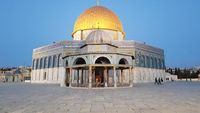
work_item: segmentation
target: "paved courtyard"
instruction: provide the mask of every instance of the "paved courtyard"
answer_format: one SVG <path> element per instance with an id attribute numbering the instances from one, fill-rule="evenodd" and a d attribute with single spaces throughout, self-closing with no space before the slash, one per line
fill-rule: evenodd
<path id="1" fill-rule="evenodd" d="M 78 89 L 62 88 L 57 85 L 44 85 L 38 84 L 14 83 L 0 83 L 0 113 L 200 113 L 200 82 L 170 82 L 163 85 L 155 85 L 151 83 L 145 84 L 138 84 L 131 88 L 105 89 Z"/>

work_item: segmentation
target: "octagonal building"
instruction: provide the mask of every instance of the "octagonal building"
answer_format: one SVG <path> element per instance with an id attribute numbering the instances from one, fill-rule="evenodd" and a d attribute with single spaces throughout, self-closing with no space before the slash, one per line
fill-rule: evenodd
<path id="1" fill-rule="evenodd" d="M 47 45 L 37 48 L 33 50 L 32 60 L 32 64 L 31 83 L 44 83 L 59 84 L 63 87 L 86 87 L 90 88 L 97 87 L 131 87 L 137 83 L 150 82 L 154 82 L 155 78 L 161 78 L 165 81 L 165 63 L 164 50 L 159 48 L 132 40 L 125 40 L 125 33 L 121 22 L 117 15 L 116 15 L 110 10 L 102 6 L 95 6 L 90 8 L 85 11 L 80 15 L 75 23 L 71 41 L 63 41 Z"/>

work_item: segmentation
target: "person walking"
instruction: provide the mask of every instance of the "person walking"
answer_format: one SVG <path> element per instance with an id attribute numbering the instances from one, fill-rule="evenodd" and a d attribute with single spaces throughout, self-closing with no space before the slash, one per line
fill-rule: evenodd
<path id="1" fill-rule="evenodd" d="M 161 82 L 163 82 L 163 78 L 161 78 Z"/>
<path id="2" fill-rule="evenodd" d="M 158 81 L 156 76 L 155 78 L 155 83 L 153 84 L 158 84 Z"/>
<path id="3" fill-rule="evenodd" d="M 159 84 L 161 84 L 161 80 L 159 76 L 158 83 Z"/>

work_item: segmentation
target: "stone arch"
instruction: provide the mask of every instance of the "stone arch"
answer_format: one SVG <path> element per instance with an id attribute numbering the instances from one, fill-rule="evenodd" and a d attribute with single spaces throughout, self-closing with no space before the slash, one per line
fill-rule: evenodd
<path id="1" fill-rule="evenodd" d="M 158 62 L 156 57 L 155 59 L 155 67 L 157 70 L 158 66 Z"/>
<path id="2" fill-rule="evenodd" d="M 102 55 L 103 56 L 96 56 L 94 59 L 93 65 L 94 64 L 96 64 L 94 63 L 98 60 L 96 59 L 103 58 L 104 58 L 108 60 L 108 64 L 113 64 L 112 60 L 111 60 L 110 56 L 106 56 Z"/>
<path id="3" fill-rule="evenodd" d="M 143 55 L 141 55 L 141 60 L 142 58 L 141 64 L 142 62 L 141 66 L 144 67 L 145 67 L 145 56 Z"/>
<path id="4" fill-rule="evenodd" d="M 40 68 L 39 67 L 39 59 L 37 59 L 36 62 L 36 69 Z"/>
<path id="5" fill-rule="evenodd" d="M 118 63 L 118 64 L 127 65 L 129 64 L 127 59 L 123 58 L 121 58 Z"/>
<path id="6" fill-rule="evenodd" d="M 148 56 L 146 56 L 146 67 L 150 68 L 150 57 Z"/>
<path id="7" fill-rule="evenodd" d="M 38 68 L 42 69 L 43 67 L 42 68 L 43 64 L 43 58 L 40 58 L 40 67 Z"/>
<path id="8" fill-rule="evenodd" d="M 52 57 L 50 55 L 48 58 L 48 68 L 51 68 L 52 64 Z"/>
<path id="9" fill-rule="evenodd" d="M 84 58 L 80 57 L 78 57 L 78 59 L 77 57 L 73 63 L 73 65 L 77 65 L 86 64 L 86 60 Z"/>
<path id="10" fill-rule="evenodd" d="M 58 55 L 57 63 L 57 67 L 60 67 L 61 63 L 61 54 Z"/>
<path id="11" fill-rule="evenodd" d="M 162 65 L 161 67 L 161 59 L 159 57 L 158 62 L 158 69 L 161 69 Z"/>
<path id="12" fill-rule="evenodd" d="M 47 67 L 48 60 L 46 56 L 44 59 L 44 63 L 43 68 L 47 68 L 48 66 Z"/>
<path id="13" fill-rule="evenodd" d="M 57 66 L 56 65 L 57 59 L 56 61 L 57 57 L 56 55 L 53 55 L 53 59 L 52 66 L 53 68 Z"/>
<path id="14" fill-rule="evenodd" d="M 111 64 L 110 60 L 106 57 L 99 57 L 95 60 L 95 64 Z"/>
<path id="15" fill-rule="evenodd" d="M 163 58 L 162 61 L 162 69 L 163 69 L 167 68 L 165 66 L 165 62 Z"/>
<path id="16" fill-rule="evenodd" d="M 151 59 L 151 68 L 154 68 L 154 58 L 153 57 L 149 58 Z"/>
<path id="17" fill-rule="evenodd" d="M 35 68 L 35 59 L 33 59 L 32 66 L 32 70 L 36 69 Z"/>

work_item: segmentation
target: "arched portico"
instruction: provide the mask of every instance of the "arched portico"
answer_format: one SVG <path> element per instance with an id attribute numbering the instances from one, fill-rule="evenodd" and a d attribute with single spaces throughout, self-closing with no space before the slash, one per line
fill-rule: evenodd
<path id="1" fill-rule="evenodd" d="M 69 76 L 69 86 L 76 87 L 90 87 L 88 88 L 97 87 L 117 87 L 117 81 L 119 80 L 117 77 L 117 69 L 129 69 L 130 66 L 128 62 L 125 58 L 121 59 L 118 64 L 112 64 L 110 58 L 109 58 L 105 56 L 100 56 L 93 59 L 93 64 L 87 64 L 88 60 L 87 62 L 83 57 L 78 57 L 73 60 L 72 59 L 71 65 L 66 66 L 67 71 Z M 68 62 L 64 63 L 67 64 L 68 64 Z"/>
<path id="2" fill-rule="evenodd" d="M 118 80 L 117 84 L 119 87 L 122 86 L 131 85 L 131 77 L 132 65 L 131 67 L 127 59 L 125 58 L 121 58 L 120 60 L 119 58 L 118 65 L 119 65 L 117 69 L 118 75 L 117 73 Z M 128 79 L 128 83 L 127 81 Z"/>
<path id="3" fill-rule="evenodd" d="M 72 78 L 72 86 L 81 87 L 85 87 L 87 85 L 87 81 L 88 81 L 85 73 L 86 69 L 87 68 L 83 65 L 86 65 L 86 60 L 84 58 L 80 57 L 79 57 L 75 59 L 73 63 L 73 67 L 74 66 L 76 67 L 72 69 L 73 73 Z"/>
<path id="4" fill-rule="evenodd" d="M 112 84 L 109 84 L 108 77 L 109 79 L 108 75 L 109 67 L 105 66 L 108 65 L 112 64 L 111 63 L 110 60 L 106 57 L 100 57 L 96 59 L 95 62 L 96 65 L 100 65 L 95 67 L 94 66 L 93 76 L 92 74 L 93 81 L 92 79 L 93 83 L 92 86 L 95 87 L 103 87 L 112 86 Z M 113 81 L 112 82 L 113 84 Z"/>
<path id="5" fill-rule="evenodd" d="M 111 64 L 110 60 L 108 58 L 104 57 L 100 57 L 96 59 L 95 64 Z"/>

